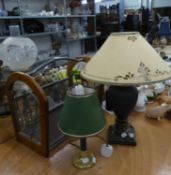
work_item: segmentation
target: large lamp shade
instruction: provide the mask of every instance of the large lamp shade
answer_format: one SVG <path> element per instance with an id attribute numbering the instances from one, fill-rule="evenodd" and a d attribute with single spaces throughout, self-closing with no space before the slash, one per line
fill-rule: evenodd
<path id="1" fill-rule="evenodd" d="M 88 62 L 82 72 L 82 76 L 87 79 L 106 84 L 119 85 L 124 86 L 145 84 L 152 83 L 168 79 L 171 75 L 171 70 L 156 51 L 152 47 L 138 32 L 122 32 L 118 33 L 113 33 L 110 35 L 102 46 L 92 59 Z"/>

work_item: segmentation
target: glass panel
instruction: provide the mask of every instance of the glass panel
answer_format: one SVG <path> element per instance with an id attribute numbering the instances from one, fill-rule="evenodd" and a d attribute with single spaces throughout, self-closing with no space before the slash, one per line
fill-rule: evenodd
<path id="1" fill-rule="evenodd" d="M 48 86 L 45 88 L 44 89 L 45 92 L 48 97 L 49 102 L 51 103 L 48 103 L 53 105 L 52 99 L 56 104 L 64 103 L 62 102 L 64 101 L 66 92 L 69 86 L 69 82 L 66 78 L 65 80 L 63 80 L 52 85 L 53 86 Z"/>
<path id="2" fill-rule="evenodd" d="M 49 104 L 49 109 L 50 109 L 55 106 L 57 106 L 62 103 L 63 103 L 68 86 L 69 88 L 69 83 L 67 73 L 67 69 L 68 59 L 55 59 L 57 60 L 53 60 L 42 67 L 33 74 L 32 75 L 39 84 L 40 84 L 48 98 Z"/>
<path id="3" fill-rule="evenodd" d="M 40 114 L 39 107 L 39 103 L 36 97 L 30 88 L 25 84 L 23 82 L 17 81 L 13 87 L 14 95 L 14 102 L 15 116 L 15 120 L 17 127 L 17 129 L 21 135 L 30 139 L 34 142 L 36 143 L 40 143 L 41 139 L 40 130 L 40 123 L 39 112 Z"/>

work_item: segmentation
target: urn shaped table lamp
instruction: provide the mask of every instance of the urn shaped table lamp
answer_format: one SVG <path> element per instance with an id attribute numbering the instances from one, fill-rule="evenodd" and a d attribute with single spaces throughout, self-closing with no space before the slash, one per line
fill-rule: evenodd
<path id="1" fill-rule="evenodd" d="M 80 168 L 88 168 L 92 166 L 96 163 L 96 159 L 94 155 L 91 153 L 87 151 L 87 145 L 86 138 L 97 134 L 103 130 L 105 126 L 105 119 L 99 102 L 94 89 L 82 87 L 81 93 L 76 92 L 76 88 L 72 88 L 68 90 L 63 108 L 61 112 L 58 126 L 62 133 L 69 136 L 79 138 L 80 140 L 80 147 L 81 151 L 80 154 L 73 159 L 73 163 L 75 167 Z"/>
<path id="2" fill-rule="evenodd" d="M 145 39 L 137 32 L 121 32 L 117 33 L 111 33 L 107 39 L 91 60 L 87 63 L 85 67 L 82 71 L 81 75 L 86 79 L 105 84 L 110 85 L 108 91 L 107 89 L 106 98 L 107 102 L 116 115 L 116 121 L 114 125 L 109 126 L 108 133 L 108 140 L 109 144 L 117 144 L 136 145 L 135 132 L 134 128 L 128 121 L 128 116 L 134 107 L 136 103 L 138 94 L 136 86 L 163 81 L 171 77 L 171 70 L 159 55 Z"/>

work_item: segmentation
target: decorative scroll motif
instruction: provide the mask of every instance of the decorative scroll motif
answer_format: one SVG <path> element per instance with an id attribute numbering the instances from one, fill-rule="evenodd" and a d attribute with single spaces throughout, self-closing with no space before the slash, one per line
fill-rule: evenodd
<path id="1" fill-rule="evenodd" d="M 133 42 L 138 39 L 137 38 L 136 36 L 128 36 L 128 40 L 132 41 Z"/>
<path id="2" fill-rule="evenodd" d="M 147 66 L 146 67 L 144 63 L 140 62 L 139 66 L 137 70 L 137 72 L 138 76 L 136 76 L 133 74 L 129 72 L 124 76 L 119 75 L 119 76 L 114 77 L 115 82 L 116 81 L 119 81 L 119 79 L 127 80 L 132 79 L 139 78 L 143 77 L 145 80 L 146 81 L 151 81 L 151 77 L 163 75 L 168 74 L 170 73 L 167 71 L 161 71 L 158 69 L 156 69 L 154 73 L 151 73 L 151 71 Z"/>
<path id="3" fill-rule="evenodd" d="M 129 72 L 124 76 L 120 76 L 120 75 L 115 77 L 114 80 L 117 81 L 120 79 L 122 79 L 126 80 L 131 79 L 135 77 L 135 75 Z"/>

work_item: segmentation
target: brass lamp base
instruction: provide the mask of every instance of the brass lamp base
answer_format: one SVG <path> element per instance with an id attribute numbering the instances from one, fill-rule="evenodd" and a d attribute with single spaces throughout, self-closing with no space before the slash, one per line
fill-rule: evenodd
<path id="1" fill-rule="evenodd" d="M 78 168 L 80 169 L 89 168 L 95 165 L 96 161 L 96 160 L 95 156 L 91 153 L 87 151 L 81 151 L 81 153 L 73 159 L 73 165 Z"/>

